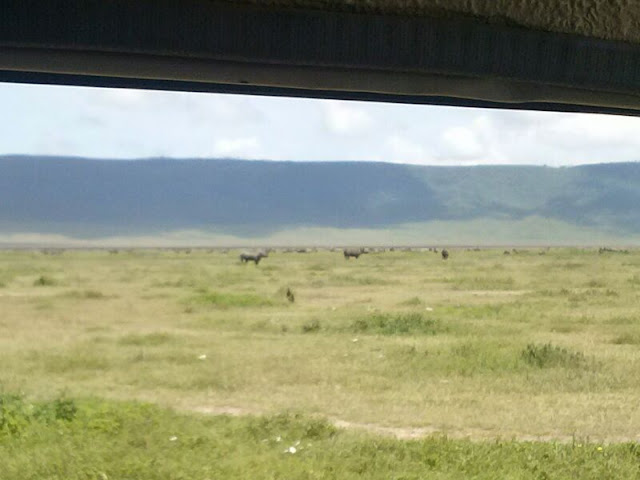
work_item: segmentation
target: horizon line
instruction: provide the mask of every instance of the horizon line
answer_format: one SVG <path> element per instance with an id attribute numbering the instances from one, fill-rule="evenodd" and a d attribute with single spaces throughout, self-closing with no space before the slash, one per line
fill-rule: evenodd
<path id="1" fill-rule="evenodd" d="M 362 163 L 373 164 L 396 165 L 416 167 L 453 168 L 488 167 L 525 167 L 548 168 L 556 169 L 603 165 L 615 165 L 638 164 L 640 160 L 632 161 L 622 161 L 583 163 L 560 165 L 521 163 L 479 163 L 457 164 L 415 163 L 408 163 L 392 161 L 378 160 L 304 160 L 226 157 L 184 157 L 162 156 L 134 157 L 125 158 L 113 157 L 101 157 L 73 155 L 14 153 L 0 153 L 0 160 L 18 157 L 50 159 L 55 160 L 77 160 L 103 162 L 133 162 L 166 161 L 184 162 L 189 161 L 226 161 L 249 162 L 278 163 L 296 163 L 317 164 L 342 163 L 355 164 Z"/>

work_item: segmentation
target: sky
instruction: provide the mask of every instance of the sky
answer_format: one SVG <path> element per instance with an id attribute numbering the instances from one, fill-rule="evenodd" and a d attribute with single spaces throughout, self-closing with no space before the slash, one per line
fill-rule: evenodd
<path id="1" fill-rule="evenodd" d="M 0 83 L 0 103 L 4 120 L 0 134 L 0 154 L 62 155 L 120 159 L 159 157 L 192 158 L 231 158 L 306 161 L 378 161 L 427 165 L 519 164 L 562 166 L 592 163 L 640 161 L 640 118 L 601 115 L 537 112 L 271 97 L 57 86 L 24 85 Z"/>

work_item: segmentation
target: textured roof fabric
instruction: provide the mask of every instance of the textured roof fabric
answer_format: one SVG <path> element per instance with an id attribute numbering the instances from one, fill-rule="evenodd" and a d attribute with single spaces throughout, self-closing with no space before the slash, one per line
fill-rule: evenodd
<path id="1" fill-rule="evenodd" d="M 366 13 L 395 14 L 415 16 L 472 16 L 493 23 L 514 25 L 553 32 L 575 34 L 604 39 L 640 43 L 640 0 L 635 0 L 226 0 L 227 3 L 246 3 L 274 8 L 305 8 L 330 11 L 345 11 Z"/>

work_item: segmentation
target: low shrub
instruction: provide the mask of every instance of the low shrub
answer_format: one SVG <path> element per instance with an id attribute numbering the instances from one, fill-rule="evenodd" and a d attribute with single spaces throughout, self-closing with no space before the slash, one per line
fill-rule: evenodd
<path id="1" fill-rule="evenodd" d="M 61 396 L 49 402 L 31 403 L 26 401 L 22 396 L 13 394 L 0 394 L 0 439 L 3 435 L 16 436 L 20 436 L 31 424 L 36 422 L 48 424 L 57 421 L 71 422 L 75 419 L 78 409 L 74 400 Z"/>
<path id="2" fill-rule="evenodd" d="M 42 275 L 36 279 L 33 284 L 35 286 L 52 286 L 57 285 L 58 282 L 55 279 L 45 275 Z"/>
<path id="3" fill-rule="evenodd" d="M 301 414 L 293 413 L 282 413 L 276 415 L 253 418 L 248 424 L 247 429 L 252 436 L 257 439 L 272 438 L 279 436 L 286 432 L 287 436 L 292 439 L 303 440 L 318 440 L 327 439 L 335 436 L 337 432 L 337 428 L 324 419 L 305 416 Z"/>
<path id="4" fill-rule="evenodd" d="M 314 333 L 320 331 L 321 327 L 320 321 L 318 319 L 314 318 L 309 321 L 303 324 L 302 327 L 302 332 L 305 333 Z"/>
<path id="5" fill-rule="evenodd" d="M 528 364 L 539 368 L 560 367 L 572 367 L 570 368 L 580 367 L 586 364 L 586 357 L 580 352 L 573 352 L 561 347 L 549 343 L 541 345 L 535 344 L 529 344 L 521 353 L 523 360 Z"/>

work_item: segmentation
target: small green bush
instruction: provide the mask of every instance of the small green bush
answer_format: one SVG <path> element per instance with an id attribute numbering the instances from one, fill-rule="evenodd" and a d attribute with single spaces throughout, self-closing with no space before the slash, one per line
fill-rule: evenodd
<path id="1" fill-rule="evenodd" d="M 55 417 L 58 420 L 71 421 L 75 418 L 77 411 L 77 407 L 74 400 L 62 397 L 55 400 L 53 404 L 54 407 Z"/>
<path id="2" fill-rule="evenodd" d="M 315 318 L 314 318 L 309 321 L 303 324 L 302 327 L 302 332 L 305 333 L 313 333 L 317 332 L 321 329 L 321 325 L 319 320 Z"/>
<path id="3" fill-rule="evenodd" d="M 265 416 L 252 419 L 248 424 L 247 429 L 252 436 L 257 439 L 273 438 L 286 432 L 289 439 L 306 440 L 319 440 L 331 438 L 337 434 L 338 429 L 326 420 L 321 418 L 314 418 L 295 413 L 283 413 L 270 416 Z"/>
<path id="4" fill-rule="evenodd" d="M 34 403 L 27 402 L 22 396 L 13 394 L 0 394 L 0 439 L 3 435 L 14 436 L 19 436 L 33 423 L 40 423 L 49 424 L 55 421 L 61 421 L 70 422 L 74 420 L 78 410 L 74 400 L 63 397 L 57 398 L 50 402 Z"/>
<path id="5" fill-rule="evenodd" d="M 20 396 L 6 394 L 4 395 L 0 395 L 0 439 L 2 435 L 18 435 L 28 423 L 31 415 L 27 407 Z"/>
<path id="6" fill-rule="evenodd" d="M 530 344 L 522 351 L 521 355 L 524 361 L 530 365 L 540 368 L 559 367 L 579 367 L 586 364 L 586 357 L 580 352 L 573 352 L 561 347 L 549 343 L 541 345 Z"/>
<path id="7" fill-rule="evenodd" d="M 58 282 L 54 279 L 48 276 L 42 275 L 34 281 L 33 285 L 36 286 L 53 286 L 57 284 Z"/>

